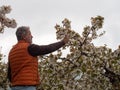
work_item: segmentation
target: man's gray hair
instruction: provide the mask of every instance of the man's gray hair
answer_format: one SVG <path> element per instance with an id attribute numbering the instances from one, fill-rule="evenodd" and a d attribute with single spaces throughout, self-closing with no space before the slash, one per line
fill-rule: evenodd
<path id="1" fill-rule="evenodd" d="M 29 27 L 27 26 L 20 26 L 22 27 L 18 27 L 16 32 L 16 36 L 18 41 L 21 40 L 23 40 L 23 35 L 24 37 L 27 33 L 29 29 Z"/>

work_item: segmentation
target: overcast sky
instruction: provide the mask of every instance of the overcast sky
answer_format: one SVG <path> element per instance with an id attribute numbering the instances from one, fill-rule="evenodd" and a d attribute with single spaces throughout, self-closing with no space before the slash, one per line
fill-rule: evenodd
<path id="1" fill-rule="evenodd" d="M 37 44 L 49 44 L 56 41 L 56 36 L 54 26 L 57 24 L 55 23 L 61 24 L 61 22 L 64 18 L 68 18 L 71 21 L 72 29 L 81 34 L 85 25 L 90 25 L 90 18 L 99 15 L 103 16 L 105 18 L 104 23 L 102 30 L 106 30 L 106 34 L 100 38 L 99 38 L 93 43 L 97 46 L 102 46 L 105 44 L 106 44 L 111 48 L 114 50 L 118 48 L 118 45 L 120 45 L 120 0 L 0 0 L 0 6 L 5 5 L 10 5 L 12 9 L 11 13 L 7 15 L 10 18 L 14 18 L 16 21 L 18 25 L 17 27 L 22 26 L 29 26 L 31 30 L 33 37 L 33 42 Z M 17 42 L 15 34 L 16 28 L 14 29 L 6 28 L 4 33 L 2 34 L 0 34 L 0 46 L 2 46 L 2 52 L 5 54 L 7 54 L 12 46 L 13 45 Z"/>

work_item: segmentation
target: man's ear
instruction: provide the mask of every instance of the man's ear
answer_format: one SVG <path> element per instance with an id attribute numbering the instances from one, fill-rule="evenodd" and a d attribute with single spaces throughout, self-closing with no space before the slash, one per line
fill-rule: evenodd
<path id="1" fill-rule="evenodd" d="M 25 40 L 26 40 L 26 39 L 25 35 L 22 35 L 22 39 Z"/>

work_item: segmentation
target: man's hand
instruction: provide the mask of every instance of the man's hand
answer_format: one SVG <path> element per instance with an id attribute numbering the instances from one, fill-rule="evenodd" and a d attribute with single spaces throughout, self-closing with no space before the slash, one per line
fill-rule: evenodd
<path id="1" fill-rule="evenodd" d="M 65 44 L 68 43 L 69 39 L 67 35 L 66 34 L 63 40 Z"/>

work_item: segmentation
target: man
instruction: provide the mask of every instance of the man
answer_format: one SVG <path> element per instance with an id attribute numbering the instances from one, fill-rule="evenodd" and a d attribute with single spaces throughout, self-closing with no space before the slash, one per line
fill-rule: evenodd
<path id="1" fill-rule="evenodd" d="M 58 42 L 48 45 L 41 45 L 41 46 L 34 44 L 32 44 L 32 40 L 33 36 L 31 35 L 30 28 L 26 26 L 22 26 L 18 28 L 16 32 L 17 40 L 18 40 L 17 44 L 13 46 L 13 47 L 10 51 L 8 59 L 8 77 L 11 83 L 11 89 L 14 90 L 36 90 L 36 85 L 40 84 L 39 83 L 39 82 L 38 65 L 37 56 L 42 55 L 43 55 L 53 52 L 57 50 L 67 43 L 69 39 L 68 38 L 67 36 L 62 40 Z"/>

